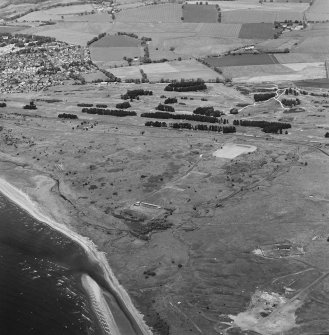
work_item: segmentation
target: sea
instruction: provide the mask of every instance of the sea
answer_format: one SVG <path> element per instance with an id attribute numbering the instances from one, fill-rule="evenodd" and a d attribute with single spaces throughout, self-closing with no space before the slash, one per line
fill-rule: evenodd
<path id="1" fill-rule="evenodd" d="M 81 283 L 81 274 L 90 272 L 90 265 L 83 249 L 65 236 L 54 230 L 45 224 L 36 220 L 0 193 L 0 335 L 82 335 L 87 334 L 91 335 L 102 334 L 101 328 L 93 311 Z"/>

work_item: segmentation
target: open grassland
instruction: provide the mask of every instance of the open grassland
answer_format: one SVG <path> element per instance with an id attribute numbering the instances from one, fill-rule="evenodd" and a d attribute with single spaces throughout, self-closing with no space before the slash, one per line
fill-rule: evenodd
<path id="1" fill-rule="evenodd" d="M 210 132 L 179 131 L 144 126 L 145 119 L 138 116 L 143 112 L 153 110 L 165 94 L 183 101 L 189 111 L 204 103 L 223 110 L 230 123 L 241 116 L 229 115 L 228 111 L 239 103 L 252 103 L 251 96 L 242 94 L 234 87 L 213 84 L 204 92 L 193 93 L 163 92 L 164 85 L 110 84 L 104 87 L 96 85 L 67 85 L 52 88 L 35 96 L 38 110 L 30 111 L 21 108 L 31 100 L 31 94 L 6 94 L 7 106 L 2 112 L 1 176 L 22 189 L 36 190 L 35 199 L 40 199 L 46 192 L 40 192 L 41 184 L 59 182 L 45 208 L 54 209 L 54 203 L 58 204 L 60 213 L 71 213 L 64 219 L 75 231 L 91 239 L 109 259 L 113 271 L 151 327 L 162 326 L 170 334 L 267 334 L 268 324 L 276 334 L 327 334 L 329 309 L 328 252 L 328 156 L 329 140 L 323 137 L 329 122 L 329 114 L 320 110 L 329 103 L 327 97 L 299 96 L 305 112 L 285 115 L 275 100 L 247 107 L 244 118 L 274 120 L 290 118 L 293 126 L 286 135 L 265 134 L 258 128 L 237 127 L 237 134 L 221 134 Z M 126 119 L 82 113 L 77 103 L 105 103 L 112 109 L 125 91 L 137 88 L 152 90 L 154 94 L 133 101 L 131 109 L 139 115 Z M 132 205 L 138 201 L 153 203 L 169 210 L 166 217 L 156 217 L 157 212 Z M 57 114 L 63 111 L 78 115 L 78 120 L 58 119 Z M 253 92 L 264 85 L 239 85 Z M 214 153 L 224 149 L 225 157 L 216 157 Z M 245 154 L 236 149 L 256 149 Z M 50 104 L 45 99 L 58 99 Z M 243 322 L 243 316 L 248 317 L 249 323 Z M 283 324 L 289 330 L 281 332 Z"/>
<path id="2" fill-rule="evenodd" d="M 141 7 L 131 9 L 123 10 L 116 15 L 116 21 L 121 22 L 156 22 L 180 22 L 182 14 L 181 5 L 175 4 L 169 3 L 171 4 L 166 4 L 152 5 Z"/>
<path id="3" fill-rule="evenodd" d="M 313 3 L 306 12 L 306 16 L 309 21 L 328 21 L 329 19 L 329 2 L 326 0 L 314 0 Z"/>
<path id="4" fill-rule="evenodd" d="M 218 14 L 217 9 L 215 6 L 211 5 L 200 5 L 188 4 L 184 4 L 183 7 L 182 13 L 184 20 L 184 22 L 209 23 L 214 23 L 218 22 Z"/>
<path id="5" fill-rule="evenodd" d="M 272 39 L 274 35 L 274 25 L 271 23 L 244 23 L 246 24 L 242 24 L 238 37 L 242 39 Z"/>
<path id="6" fill-rule="evenodd" d="M 107 35 L 93 43 L 92 43 L 91 47 L 105 47 L 103 48 L 112 47 L 138 47 L 140 46 L 140 42 L 138 39 L 123 35 Z"/>

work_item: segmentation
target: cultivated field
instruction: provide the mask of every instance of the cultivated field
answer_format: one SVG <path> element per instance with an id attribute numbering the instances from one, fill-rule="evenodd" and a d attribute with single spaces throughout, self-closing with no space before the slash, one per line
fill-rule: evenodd
<path id="1" fill-rule="evenodd" d="M 131 58 L 143 56 L 142 48 L 138 47 L 115 47 L 111 48 L 101 47 L 90 47 L 91 58 L 93 62 L 94 62 L 103 68 L 105 68 L 116 65 L 122 64 L 127 65 L 127 62 L 123 60 L 123 57 Z"/>
<path id="2" fill-rule="evenodd" d="M 116 47 L 138 47 L 140 46 L 140 42 L 138 39 L 123 35 L 106 35 L 106 36 L 95 42 L 90 46 L 95 47 L 102 47 L 106 48 L 111 47 L 109 48 Z"/>
<path id="3" fill-rule="evenodd" d="M 209 23 L 214 23 L 218 22 L 218 15 L 217 8 L 213 5 L 200 5 L 188 4 L 184 4 L 183 7 L 182 13 L 184 20 L 184 22 Z"/>
<path id="4" fill-rule="evenodd" d="M 309 8 L 306 12 L 306 16 L 308 20 L 318 22 L 316 21 L 324 22 L 322 21 L 328 22 L 329 18 L 329 2 L 326 0 L 315 0 L 313 4 Z"/>
<path id="5" fill-rule="evenodd" d="M 248 54 L 244 55 L 231 55 L 219 57 L 210 57 L 206 59 L 206 62 L 212 66 L 226 67 L 229 66 L 241 66 L 254 65 L 277 64 L 278 62 L 277 60 L 273 55 L 269 54 Z"/>
<path id="6" fill-rule="evenodd" d="M 262 65 L 227 67 L 223 68 L 223 72 L 226 76 L 230 76 L 234 82 L 248 82 L 252 83 L 263 82 L 270 82 L 293 81 L 326 78 L 326 70 L 323 62 L 313 63 L 297 63 L 266 65 L 260 66 Z"/>
<path id="7" fill-rule="evenodd" d="M 152 5 L 130 9 L 123 10 L 116 15 L 116 21 L 121 22 L 164 22 L 162 23 L 171 22 L 180 22 L 182 14 L 181 5 L 173 4 L 162 4 L 158 5 Z"/>
<path id="8" fill-rule="evenodd" d="M 0 34 L 3 33 L 14 33 L 25 29 L 29 27 L 25 26 L 18 26 L 20 25 L 14 26 L 14 25 L 12 26 L 0 26 Z"/>
<path id="9" fill-rule="evenodd" d="M 281 10 L 279 11 L 274 9 L 265 11 L 258 9 L 260 10 L 242 10 L 224 11 L 222 14 L 222 22 L 225 23 L 273 23 L 276 21 L 284 22 L 286 20 L 291 20 L 295 21 L 296 20 L 301 21 L 303 18 L 303 11 L 290 10 L 290 11 Z"/>
<path id="10" fill-rule="evenodd" d="M 257 43 L 257 48 L 261 51 L 273 52 L 280 51 L 282 52 L 286 49 L 290 50 L 294 45 L 295 43 L 299 44 L 298 43 L 300 39 L 299 38 L 287 37 L 281 37 L 283 38 L 276 39 L 272 39 Z"/>
<path id="11" fill-rule="evenodd" d="M 302 40 L 302 42 L 295 47 L 293 49 L 294 52 L 299 53 L 315 53 L 315 54 L 319 53 L 326 54 L 324 53 L 329 54 L 329 37 L 327 34 L 326 36 L 310 37 L 305 38 L 307 39 Z"/>
<path id="12" fill-rule="evenodd" d="M 221 76 L 207 67 L 200 63 L 194 60 L 185 60 L 180 61 L 176 61 L 164 63 L 148 64 L 137 66 L 114 68 L 109 70 L 118 77 L 124 79 L 136 78 L 140 78 L 140 69 L 143 69 L 147 76 L 150 81 L 159 81 L 163 78 L 164 79 L 180 80 L 181 79 L 193 79 L 200 78 L 204 80 L 213 80 Z"/>
<path id="13" fill-rule="evenodd" d="M 82 45 L 85 46 L 87 42 L 101 33 L 109 30 L 112 26 L 111 22 L 106 23 L 98 22 L 60 22 L 55 25 L 39 26 L 34 27 L 23 30 L 22 33 L 33 34 L 45 36 L 55 37 L 57 40 L 78 45 Z"/>
<path id="14" fill-rule="evenodd" d="M 26 21 L 47 21 L 51 20 L 54 21 L 61 20 L 62 16 L 75 14 L 87 12 L 91 12 L 93 10 L 93 6 L 89 4 L 84 4 L 86 5 L 78 5 L 59 7 L 36 11 L 30 13 L 18 19 L 19 22 Z"/>
<path id="15" fill-rule="evenodd" d="M 272 39 L 274 35 L 274 25 L 271 23 L 244 23 L 246 24 L 242 24 L 238 37 L 242 39 Z"/>
<path id="16" fill-rule="evenodd" d="M 320 62 L 324 62 L 327 58 L 328 60 L 328 54 L 314 53 L 298 53 L 292 52 L 294 53 L 286 53 L 276 54 L 275 57 L 278 61 L 278 62 L 282 64 L 289 63 L 305 63 Z"/>

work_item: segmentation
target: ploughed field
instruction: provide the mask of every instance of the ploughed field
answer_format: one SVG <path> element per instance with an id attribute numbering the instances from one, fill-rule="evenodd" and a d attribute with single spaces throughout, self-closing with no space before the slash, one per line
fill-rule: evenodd
<path id="1" fill-rule="evenodd" d="M 231 55 L 219 57 L 210 57 L 206 59 L 206 62 L 212 66 L 224 66 L 222 67 L 231 66 L 237 66 L 258 65 L 273 64 L 277 64 L 279 63 L 273 54 L 250 54 L 242 55 L 244 54 L 240 55 Z"/>

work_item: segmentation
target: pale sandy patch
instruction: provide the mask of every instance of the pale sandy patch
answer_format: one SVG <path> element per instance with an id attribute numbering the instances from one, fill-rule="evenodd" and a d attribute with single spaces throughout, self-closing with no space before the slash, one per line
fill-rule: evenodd
<path id="1" fill-rule="evenodd" d="M 233 144 L 225 144 L 222 148 L 218 150 L 213 153 L 213 156 L 220 158 L 225 158 L 232 159 L 242 154 L 243 154 L 256 151 L 257 147 L 255 146 L 249 145 L 237 144 L 231 143 Z"/>

